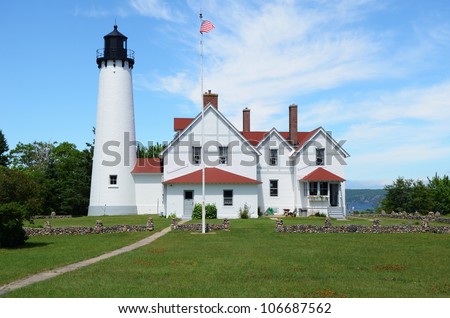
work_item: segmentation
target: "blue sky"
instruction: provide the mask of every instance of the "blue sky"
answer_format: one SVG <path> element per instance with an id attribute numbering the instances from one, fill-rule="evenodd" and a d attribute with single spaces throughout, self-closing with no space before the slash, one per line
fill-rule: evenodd
<path id="1" fill-rule="evenodd" d="M 112 31 L 115 19 L 121 32 L 128 36 L 128 47 L 135 51 L 136 63 L 133 72 L 137 139 L 142 143 L 170 141 L 173 135 L 173 117 L 194 117 L 200 110 L 199 11 L 217 27 L 204 36 L 205 91 L 209 89 L 219 94 L 219 108 L 239 130 L 242 124 L 242 108 L 251 108 L 252 130 L 288 130 L 288 106 L 295 102 L 299 107 L 299 131 L 309 131 L 320 126 L 333 133 L 335 140 L 345 140 L 345 148 L 350 154 L 346 175 L 349 187 L 381 187 L 400 176 L 423 180 L 428 176 L 450 174 L 450 2 L 445 0 L 411 1 L 356 0 L 240 1 L 147 0 L 47 1 L 18 0 L 3 2 L 0 17 L 1 35 L 0 50 L 3 61 L 0 74 L 0 127 L 12 149 L 18 142 L 49 141 L 69 141 L 82 148 L 93 139 L 92 128 L 95 124 L 98 77 L 95 51 L 103 46 L 103 36 Z"/>

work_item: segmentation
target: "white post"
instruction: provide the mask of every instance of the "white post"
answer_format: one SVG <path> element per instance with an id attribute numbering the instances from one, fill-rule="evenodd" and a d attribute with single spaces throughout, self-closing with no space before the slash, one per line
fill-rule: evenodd
<path id="1" fill-rule="evenodd" d="M 206 224 L 205 217 L 206 219 L 205 204 L 205 176 L 204 153 L 204 116 L 203 93 L 203 32 L 200 32 L 201 36 L 200 45 L 201 67 L 201 112 L 202 116 L 201 135 L 201 155 L 202 177 L 202 233 L 205 234 L 206 230 Z M 202 22 L 202 15 L 200 12 L 200 26 Z"/>

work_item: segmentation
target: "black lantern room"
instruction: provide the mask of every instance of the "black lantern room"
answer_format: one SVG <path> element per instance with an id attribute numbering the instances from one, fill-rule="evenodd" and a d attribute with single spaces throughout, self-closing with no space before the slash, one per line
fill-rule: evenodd
<path id="1" fill-rule="evenodd" d="M 97 50 L 97 63 L 99 68 L 101 68 L 103 62 L 105 61 L 105 66 L 107 60 L 122 61 L 122 66 L 125 66 L 125 61 L 128 61 L 130 68 L 132 68 L 134 64 L 134 51 L 127 49 L 127 37 L 119 32 L 117 29 L 117 25 L 114 25 L 114 30 L 110 33 L 104 36 L 104 48 Z"/>

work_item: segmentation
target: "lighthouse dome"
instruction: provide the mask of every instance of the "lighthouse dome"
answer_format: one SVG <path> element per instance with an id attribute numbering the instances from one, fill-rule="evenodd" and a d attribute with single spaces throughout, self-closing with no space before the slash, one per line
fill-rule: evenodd
<path id="1" fill-rule="evenodd" d="M 107 60 L 120 60 L 124 63 L 127 60 L 131 69 L 134 64 L 134 51 L 127 49 L 127 37 L 118 31 L 118 26 L 114 24 L 114 30 L 108 34 L 104 36 L 104 48 L 97 50 L 97 63 L 99 68 L 101 67 L 102 63 Z"/>

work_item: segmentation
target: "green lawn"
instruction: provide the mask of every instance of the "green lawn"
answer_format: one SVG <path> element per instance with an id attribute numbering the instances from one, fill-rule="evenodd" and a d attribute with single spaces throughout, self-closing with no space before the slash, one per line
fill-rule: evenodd
<path id="1" fill-rule="evenodd" d="M 0 249 L 0 285 L 43 271 L 59 267 L 94 257 L 119 248 L 133 243 L 165 228 L 170 225 L 170 221 L 166 219 L 155 216 L 153 218 L 155 226 L 155 232 L 120 233 L 108 234 L 97 234 L 73 236 L 64 235 L 58 236 L 52 236 L 30 237 L 23 248 L 15 249 Z M 97 219 L 101 219 L 104 225 L 125 224 L 146 224 L 148 216 L 143 215 L 141 216 L 128 216 L 86 217 L 66 219 L 55 219 L 51 220 L 52 226 L 68 226 L 72 225 L 89 226 L 94 226 Z M 43 224 L 46 220 L 35 220 L 35 226 Z"/>
<path id="2" fill-rule="evenodd" d="M 450 239 L 449 235 L 427 234 L 308 234 L 275 232 L 275 221 L 266 218 L 254 220 L 230 220 L 231 231 L 204 235 L 181 232 L 172 232 L 148 246 L 118 256 L 79 270 L 6 294 L 5 297 L 317 297 L 450 297 L 450 277 L 447 272 L 450 261 Z"/>

